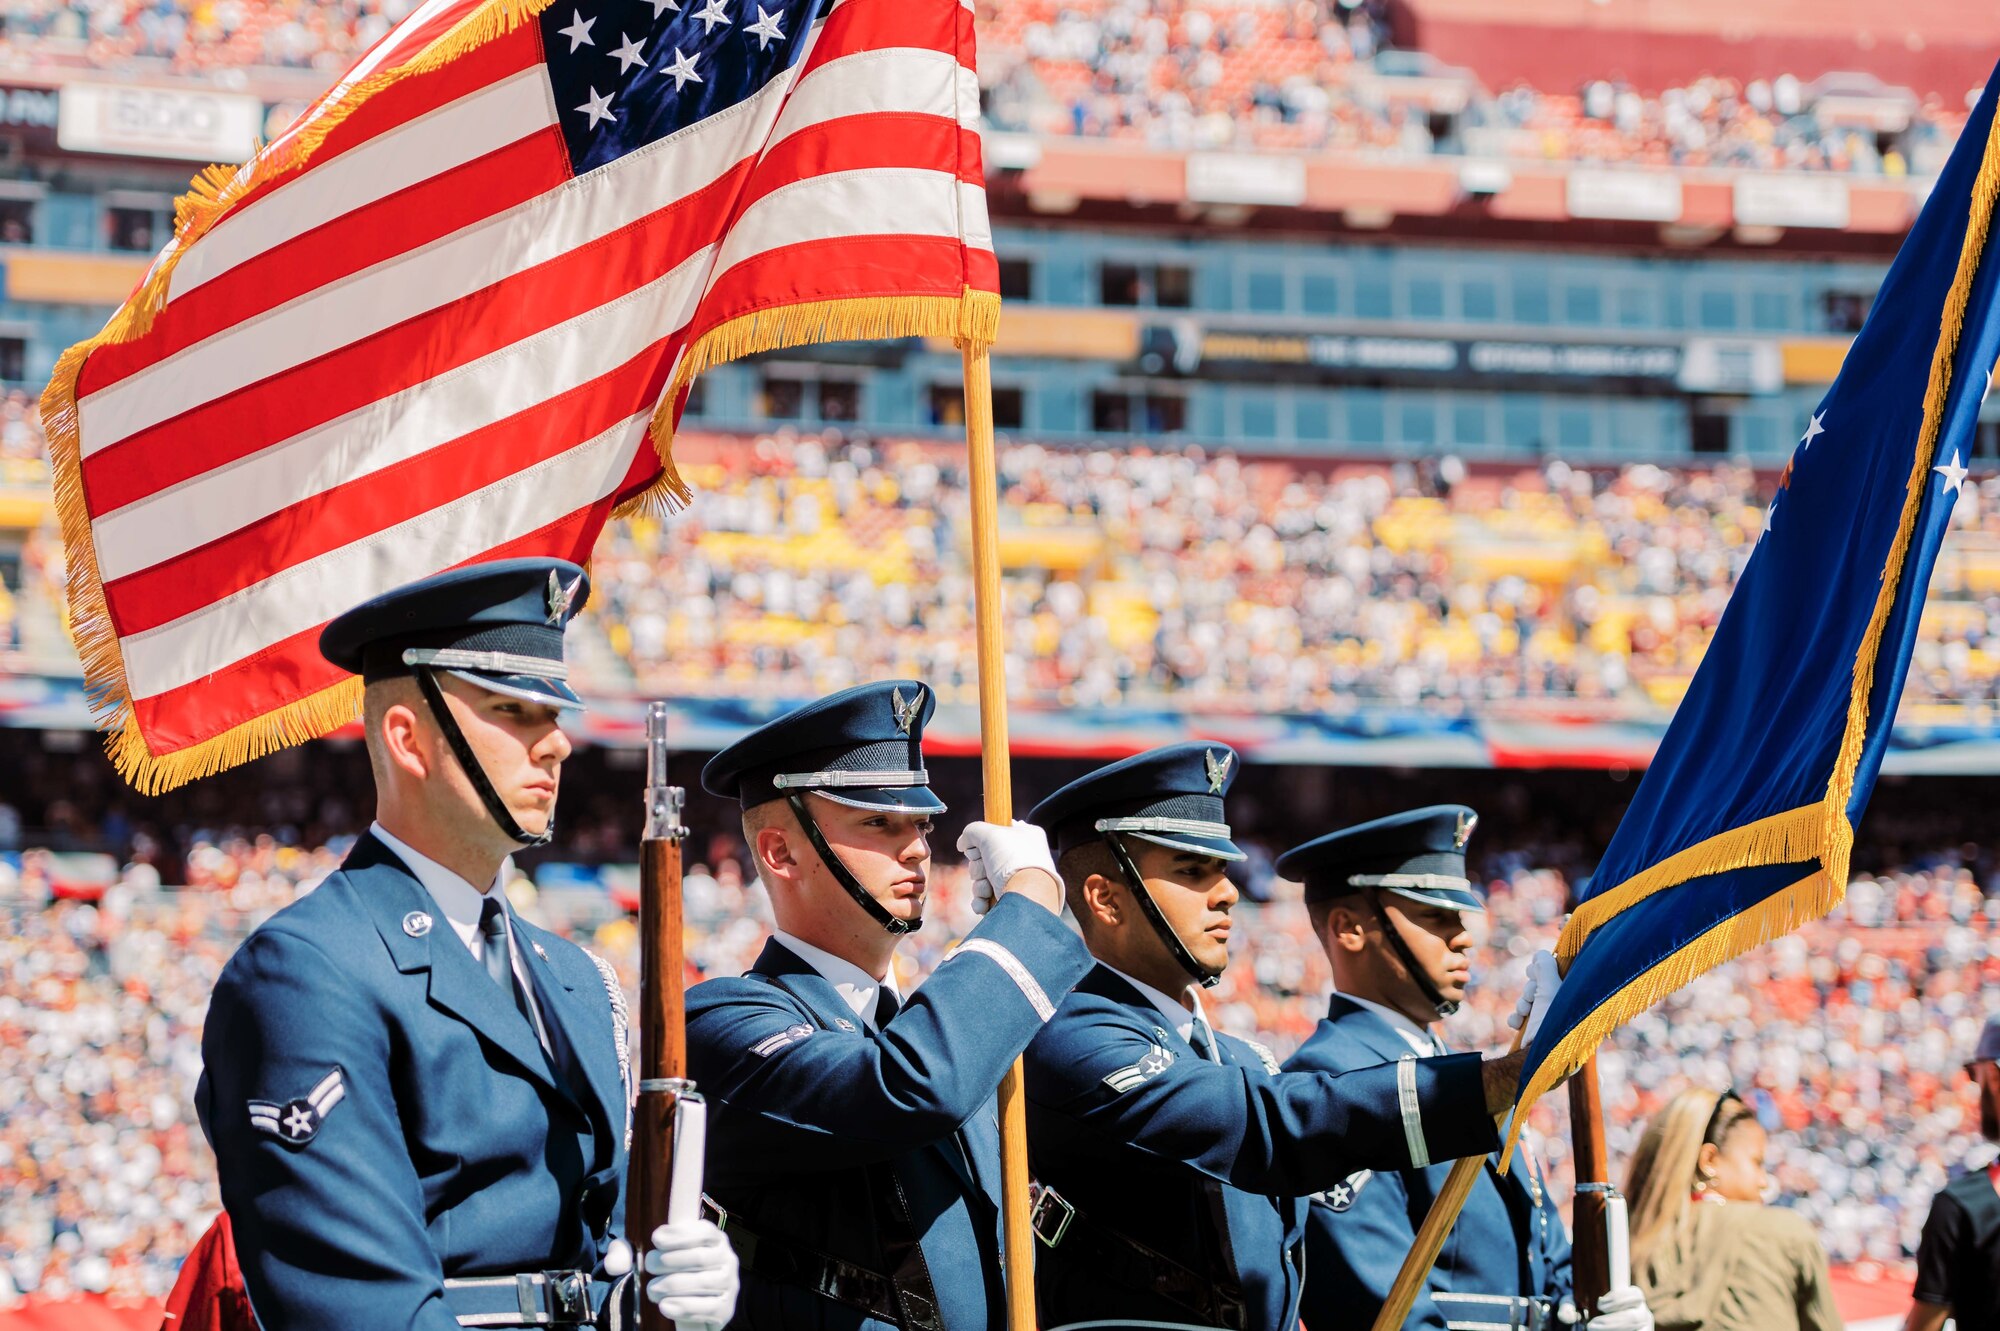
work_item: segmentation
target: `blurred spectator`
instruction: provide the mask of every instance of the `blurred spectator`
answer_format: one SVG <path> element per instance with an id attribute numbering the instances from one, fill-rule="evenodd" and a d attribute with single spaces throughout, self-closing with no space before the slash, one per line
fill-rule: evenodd
<path id="1" fill-rule="evenodd" d="M 1809 1223 L 1796 1213 L 1765 1206 L 1767 1133 L 1752 1108 L 1734 1093 L 1687 1090 L 1674 1097 L 1648 1126 L 1632 1159 L 1626 1192 L 1631 1202 L 1631 1262 L 1661 1331 L 1839 1331 L 1843 1324 L 1831 1297 L 1826 1255 Z"/>
<path id="2" fill-rule="evenodd" d="M 1905 1331 L 1938 1331 L 1948 1317 L 1964 1328 L 2000 1325 L 2000 1194 L 2000 1168 L 1991 1166 L 1963 1174 L 1934 1197 L 1918 1250 L 1917 1277 Z M 1967 1070 L 1979 1087 L 1979 1120 L 1982 1137 L 1989 1143 L 2000 1142 L 2000 1019 L 1988 1019 Z"/>

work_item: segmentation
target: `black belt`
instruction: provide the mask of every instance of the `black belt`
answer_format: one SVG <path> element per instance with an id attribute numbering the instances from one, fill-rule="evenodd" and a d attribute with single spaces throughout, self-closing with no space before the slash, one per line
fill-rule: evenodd
<path id="1" fill-rule="evenodd" d="M 896 1282 L 885 1275 L 787 1240 L 759 1233 L 705 1195 L 702 1200 L 703 1214 L 723 1231 L 735 1251 L 742 1271 L 766 1280 L 803 1289 L 825 1299 L 911 1331 L 944 1331 L 934 1303 L 905 1286 L 899 1301 Z"/>
<path id="2" fill-rule="evenodd" d="M 1046 1185 L 1034 1185 L 1030 1219 L 1036 1236 L 1050 1249 L 1061 1248 L 1083 1262 L 1094 1278 L 1134 1293 L 1156 1296 L 1200 1320 L 1205 1325 L 1232 1331 L 1243 1331 L 1249 1324 L 1248 1308 L 1240 1293 L 1191 1269 L 1176 1260 L 1102 1222 L 1091 1219 Z"/>
<path id="3" fill-rule="evenodd" d="M 1431 1296 L 1451 1331 L 1536 1331 L 1555 1326 L 1557 1321 L 1548 1302 L 1541 1299 L 1509 1295 L 1462 1293 L 1442 1291 Z"/>
<path id="4" fill-rule="evenodd" d="M 445 1279 L 444 1286 L 445 1303 L 462 1327 L 620 1327 L 626 1324 L 624 1298 L 630 1278 L 615 1283 L 593 1279 L 588 1273 L 574 1270 L 552 1271 Z"/>

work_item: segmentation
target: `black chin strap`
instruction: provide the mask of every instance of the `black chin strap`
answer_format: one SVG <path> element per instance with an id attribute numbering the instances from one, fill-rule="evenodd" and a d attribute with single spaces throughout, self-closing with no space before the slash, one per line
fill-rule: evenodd
<path id="1" fill-rule="evenodd" d="M 503 832 L 524 847 L 540 847 L 552 841 L 555 821 L 552 807 L 546 830 L 540 834 L 529 834 L 521 828 L 499 796 L 452 714 L 443 691 L 430 667 L 415 666 L 413 672 L 421 692 L 457 761 L 483 802 L 490 815 Z"/>
<path id="2" fill-rule="evenodd" d="M 802 793 L 794 791 L 785 797 L 809 842 L 836 880 L 873 920 L 891 934 L 899 936 L 917 931 L 922 925 L 921 916 L 913 920 L 898 919 L 869 894 L 827 842 L 807 806 Z"/>
<path id="3" fill-rule="evenodd" d="M 1134 861 L 1118 836 L 1107 832 L 1103 837 L 1145 917 L 1172 957 L 1194 981 L 1204 988 L 1212 988 L 1219 982 L 1222 972 L 1207 967 L 1194 958 L 1160 911 Z"/>
<path id="4" fill-rule="evenodd" d="M 1377 890 L 1373 887 L 1362 889 L 1378 918 L 1385 936 L 1426 999 L 1434 1008 L 1441 1019 L 1456 1014 L 1460 1006 L 1458 1002 L 1446 999 L 1427 973 L 1419 964 L 1398 926 L 1387 914 L 1383 907 Z"/>

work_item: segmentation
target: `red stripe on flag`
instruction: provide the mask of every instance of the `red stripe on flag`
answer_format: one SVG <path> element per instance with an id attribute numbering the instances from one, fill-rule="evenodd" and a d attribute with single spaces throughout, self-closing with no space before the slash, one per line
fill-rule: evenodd
<path id="1" fill-rule="evenodd" d="M 399 128 L 480 89 L 540 62 L 542 53 L 538 25 L 531 23 L 476 47 L 426 76 L 398 80 L 355 105 L 316 148 L 306 169 L 325 162 L 385 132 Z M 293 171 L 258 186 L 231 208 L 231 216 L 281 189 L 303 172 Z M 421 52 L 421 45 L 410 48 L 409 59 Z M 436 35 L 450 26 L 447 21 Z"/>
<path id="2" fill-rule="evenodd" d="M 957 169 L 961 180 L 981 186 L 978 133 L 942 117 L 912 113 L 873 113 L 819 122 L 788 137 L 765 154 L 737 207 L 739 214 L 765 196 L 809 176 L 869 168 Z"/>
<path id="3" fill-rule="evenodd" d="M 173 302 L 146 336 L 128 343 L 106 345 L 91 356 L 83 378 L 83 394 L 99 391 L 162 359 L 312 291 L 455 232 L 547 192 L 571 178 L 561 133 L 552 127 L 333 220 L 245 262 Z"/>
<path id="4" fill-rule="evenodd" d="M 322 658 L 317 647 L 322 625 L 301 632 L 194 682 L 133 703 L 135 716 L 153 753 L 163 756 L 198 744 L 339 683 L 347 674 Z M 536 531 L 499 545 L 464 563 L 531 555 L 549 555 L 585 563 L 613 503 L 605 498 Z M 651 459 L 651 451 L 643 448 L 634 468 Z"/>
<path id="5" fill-rule="evenodd" d="M 594 309 L 655 279 L 715 239 L 721 212 L 751 166 L 746 161 L 718 181 L 600 240 L 319 358 L 183 413 L 84 459 L 83 476 L 90 512 L 102 514 L 241 458 L 461 366 Z"/>
<path id="6" fill-rule="evenodd" d="M 971 10 L 953 0 L 847 0 L 830 14 L 800 74 L 801 80 L 832 60 L 862 51 L 895 48 L 932 50 L 954 55 L 965 68 L 976 70 L 974 19 Z"/>
<path id="7" fill-rule="evenodd" d="M 188 553 L 105 585 L 106 598 L 116 630 L 124 637 L 164 625 L 293 567 L 438 508 L 584 443 L 657 401 L 681 338 L 665 338 L 621 366 L 559 396 L 414 457 L 311 496 Z"/>
<path id="8" fill-rule="evenodd" d="M 968 250 L 957 238 L 879 235 L 814 241 L 765 251 L 735 266 L 714 284 L 690 338 L 723 322 L 760 309 L 834 299 L 928 295 L 959 297 L 966 283 Z"/>

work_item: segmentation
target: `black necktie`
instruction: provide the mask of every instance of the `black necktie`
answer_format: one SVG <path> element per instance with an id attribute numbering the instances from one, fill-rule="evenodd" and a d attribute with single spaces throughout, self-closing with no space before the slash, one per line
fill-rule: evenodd
<path id="1" fill-rule="evenodd" d="M 883 1030 L 900 1010 L 900 1002 L 895 993 L 884 984 L 878 988 L 878 996 L 875 1007 L 874 1024 L 878 1031 Z"/>
<path id="2" fill-rule="evenodd" d="M 512 965 L 511 939 L 504 908 L 489 895 L 482 904 L 479 929 L 484 941 L 483 959 L 486 970 L 493 981 L 509 992 L 517 1008 L 540 1039 L 540 1029 L 528 996 L 516 978 Z"/>

